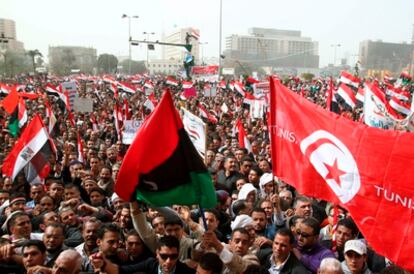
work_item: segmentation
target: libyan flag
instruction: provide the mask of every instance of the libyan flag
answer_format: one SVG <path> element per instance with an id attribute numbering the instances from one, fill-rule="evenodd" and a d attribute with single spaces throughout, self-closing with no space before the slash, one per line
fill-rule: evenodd
<path id="1" fill-rule="evenodd" d="M 214 187 L 209 173 L 183 126 L 180 116 L 174 106 L 170 92 L 166 91 L 157 107 L 142 125 L 124 158 L 116 182 L 115 191 L 123 200 L 139 200 L 153 206 L 168 206 L 173 204 L 188 205 L 197 204 L 204 208 L 214 208 L 217 202 Z"/>

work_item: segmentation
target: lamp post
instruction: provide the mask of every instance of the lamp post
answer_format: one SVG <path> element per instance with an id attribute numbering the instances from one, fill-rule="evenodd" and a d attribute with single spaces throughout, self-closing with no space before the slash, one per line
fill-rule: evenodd
<path id="1" fill-rule="evenodd" d="M 148 70 L 149 62 L 149 48 L 148 48 L 150 44 L 147 45 L 146 56 L 146 64 Z M 155 35 L 155 32 L 143 32 L 144 35 L 146 35 L 146 41 L 149 41 L 149 35 Z"/>
<path id="2" fill-rule="evenodd" d="M 199 42 L 199 45 L 201 45 L 201 65 L 204 66 L 204 45 L 206 45 L 209 43 L 207 42 Z"/>
<path id="3" fill-rule="evenodd" d="M 331 47 L 334 47 L 334 56 L 333 65 L 335 68 L 336 60 L 337 48 L 342 46 L 340 45 L 342 44 L 331 44 Z"/>
<path id="4" fill-rule="evenodd" d="M 219 4 L 220 7 L 219 12 L 219 57 L 219 65 L 218 69 L 219 77 L 220 79 L 221 74 L 222 60 L 221 62 L 222 52 L 222 0 L 219 0 L 220 3 Z"/>
<path id="5" fill-rule="evenodd" d="M 124 14 L 123 13 L 122 18 L 128 18 L 128 32 L 129 36 L 128 40 L 129 50 L 129 62 L 128 67 L 129 65 L 128 73 L 131 74 L 131 57 L 132 59 L 131 50 L 131 42 L 130 44 L 131 36 L 131 18 L 139 18 L 139 16 L 135 15 L 131 16 Z"/>

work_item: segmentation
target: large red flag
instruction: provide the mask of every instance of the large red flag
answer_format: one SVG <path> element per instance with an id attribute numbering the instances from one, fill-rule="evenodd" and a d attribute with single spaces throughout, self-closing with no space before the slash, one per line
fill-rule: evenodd
<path id="1" fill-rule="evenodd" d="M 211 208 L 215 206 L 217 202 L 213 184 L 209 173 L 186 131 L 175 107 L 170 93 L 167 89 L 159 104 L 141 126 L 138 131 L 133 142 L 127 151 L 119 171 L 115 187 L 116 193 L 125 200 L 137 199 L 153 206 L 165 206 L 174 204 L 189 205 L 198 204 L 202 207 Z"/>
<path id="2" fill-rule="evenodd" d="M 414 200 L 414 186 L 411 181 L 414 176 L 414 135 L 410 133 L 378 129 L 354 122 L 327 111 L 289 90 L 276 79 L 270 78 L 271 104 L 270 127 L 272 146 L 273 170 L 274 174 L 291 185 L 295 186 L 300 193 L 338 203 L 347 208 L 363 234 L 374 250 L 388 258 L 405 269 L 414 270 L 414 261 L 411 256 L 414 252 L 414 220 L 413 216 Z"/>

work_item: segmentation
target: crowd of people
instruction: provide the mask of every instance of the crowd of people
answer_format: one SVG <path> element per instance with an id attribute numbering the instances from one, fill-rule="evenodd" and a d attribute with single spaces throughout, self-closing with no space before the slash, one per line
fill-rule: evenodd
<path id="1" fill-rule="evenodd" d="M 238 92 L 229 88 L 217 88 L 217 96 L 204 96 L 205 82 L 193 82 L 198 94 L 183 100 L 181 83 L 169 86 L 163 76 L 140 76 L 141 86 L 150 79 L 154 87 L 149 91 L 158 99 L 166 88 L 171 90 L 177 107 L 184 107 L 199 116 L 201 102 L 218 121 L 204 119 L 208 125 L 207 147 L 204 162 L 212 177 L 218 202 L 215 208 L 205 209 L 180 205 L 158 208 L 135 201 L 124 201 L 113 191 L 117 176 L 128 146 L 123 143 L 114 120 L 114 104 L 128 105 L 129 120 L 144 120 L 152 111 L 144 106 L 149 94 L 146 90 L 128 93 L 121 90 L 110 91 L 110 84 L 99 77 L 73 77 L 78 85 L 77 96 L 93 99 L 93 113 L 74 113 L 72 125 L 65 109 L 56 97 L 46 94 L 45 83 L 57 84 L 68 79 L 21 76 L 7 81 L 6 85 L 25 85 L 26 91 L 37 94 L 37 98 L 25 100 L 29 118 L 38 113 L 48 126 L 50 117 L 46 112 L 46 105 L 50 104 L 57 121 L 51 134 L 58 153 L 49 155 L 51 172 L 41 183 L 29 184 L 23 170 L 13 179 L 3 175 L 0 180 L 0 272 L 5 273 L 177 273 L 267 273 L 294 274 L 311 273 L 332 274 L 407 273 L 371 249 L 346 210 L 338 206 L 302 195 L 289 185 L 273 176 L 270 143 L 266 118 L 253 118 L 248 107 Z M 324 107 L 329 86 L 328 79 L 309 82 L 296 78 L 285 80 L 286 86 Z M 18 140 L 7 131 L 9 115 L 1 109 L 0 165 Z M 250 150 L 240 145 L 234 130 L 236 120 L 241 120 L 251 144 Z M 361 111 L 357 108 L 352 112 L 342 109 L 342 115 L 358 121 Z M 133 85 L 137 77 L 126 77 L 123 81 Z M 251 93 L 250 83 L 246 81 L 246 92 Z M 79 151 L 79 138 L 83 145 L 83 151 Z"/>

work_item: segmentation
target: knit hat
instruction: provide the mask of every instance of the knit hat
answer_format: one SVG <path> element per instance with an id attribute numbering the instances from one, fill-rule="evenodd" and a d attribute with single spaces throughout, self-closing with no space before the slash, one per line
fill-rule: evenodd
<path id="1" fill-rule="evenodd" d="M 217 190 L 216 192 L 217 200 L 222 204 L 226 202 L 229 197 L 229 193 L 227 191 L 223 190 Z"/>

